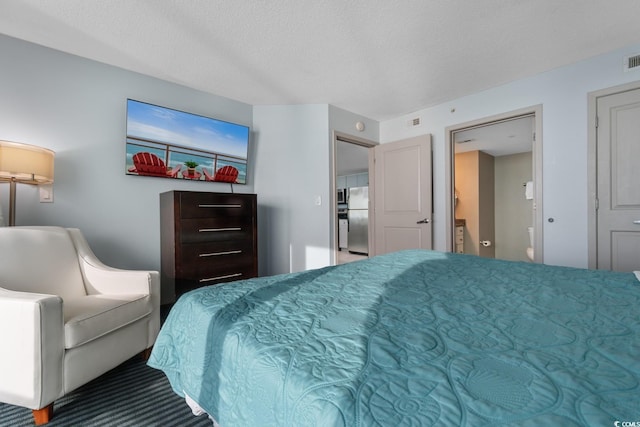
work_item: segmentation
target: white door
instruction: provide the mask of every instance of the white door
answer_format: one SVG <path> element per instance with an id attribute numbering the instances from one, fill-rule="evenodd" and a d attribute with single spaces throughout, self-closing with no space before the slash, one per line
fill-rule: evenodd
<path id="1" fill-rule="evenodd" d="M 374 147 L 374 211 L 375 215 L 374 234 L 374 255 L 402 250 L 419 248 L 432 249 L 432 226 L 431 222 L 432 202 L 431 139 L 430 134 L 390 143 L 381 144 Z"/>
<path id="2" fill-rule="evenodd" d="M 624 271 L 640 270 L 640 89 L 636 89 L 598 98 L 596 107 L 598 120 L 597 137 L 597 199 L 598 203 L 597 218 L 597 268 Z"/>

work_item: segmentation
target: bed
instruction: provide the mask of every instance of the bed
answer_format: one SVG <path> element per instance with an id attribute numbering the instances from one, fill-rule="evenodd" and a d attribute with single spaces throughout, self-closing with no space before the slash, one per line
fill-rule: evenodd
<path id="1" fill-rule="evenodd" d="M 156 342 L 148 365 L 165 372 L 175 392 L 206 412 L 222 427 L 261 426 L 499 426 L 516 425 L 609 426 L 619 422 L 640 422 L 640 273 L 621 273 L 495 260 L 465 255 L 411 249 L 352 263 L 292 274 L 252 279 L 197 289 L 182 296 L 172 308 Z"/>

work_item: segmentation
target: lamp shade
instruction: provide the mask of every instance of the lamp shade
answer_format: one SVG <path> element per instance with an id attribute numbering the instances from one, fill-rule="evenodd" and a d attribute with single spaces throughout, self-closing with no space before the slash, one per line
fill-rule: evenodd
<path id="1" fill-rule="evenodd" d="M 47 149 L 26 144 L 0 140 L 0 181 L 12 181 L 30 184 L 48 184 L 53 183 L 54 177 L 54 159 L 55 155 L 53 151 Z"/>

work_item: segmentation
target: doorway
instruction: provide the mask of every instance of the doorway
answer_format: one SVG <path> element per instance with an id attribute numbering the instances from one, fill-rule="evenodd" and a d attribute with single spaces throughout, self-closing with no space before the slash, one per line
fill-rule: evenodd
<path id="1" fill-rule="evenodd" d="M 447 249 L 455 252 L 509 260 L 542 262 L 542 191 L 541 150 L 542 146 L 541 129 L 541 105 L 446 128 L 446 138 L 450 181 L 446 192 L 450 198 L 447 208 Z"/>
<path id="2" fill-rule="evenodd" d="M 369 233 L 371 221 L 369 216 L 368 203 L 368 192 L 371 154 L 369 150 L 377 144 L 371 141 L 334 131 L 333 146 L 333 189 L 334 199 L 332 215 L 332 235 L 334 259 L 334 264 L 341 264 L 368 258 L 369 252 Z"/>

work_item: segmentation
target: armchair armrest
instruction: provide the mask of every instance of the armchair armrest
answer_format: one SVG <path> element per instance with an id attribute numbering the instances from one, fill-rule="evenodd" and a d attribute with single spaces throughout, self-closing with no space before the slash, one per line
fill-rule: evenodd
<path id="1" fill-rule="evenodd" d="M 100 262 L 96 258 L 80 257 L 80 264 L 85 281 L 85 286 L 88 294 L 146 294 L 151 295 L 160 293 L 159 275 L 157 271 L 142 271 L 118 269 L 106 266 Z"/>
<path id="2" fill-rule="evenodd" d="M 105 265 L 96 257 L 79 229 L 70 228 L 68 231 L 73 241 L 77 251 L 87 293 L 112 295 L 123 294 L 145 294 L 149 296 L 153 313 L 149 325 L 149 338 L 148 347 L 152 347 L 160 328 L 160 302 L 161 296 L 160 277 L 158 271 L 142 271 L 118 269 Z"/>
<path id="3" fill-rule="evenodd" d="M 0 341 L 3 347 L 0 357 L 0 401 L 39 410 L 63 395 L 63 375 L 62 368 L 64 349 L 64 338 L 62 304 L 62 300 L 59 296 L 21 292 L 0 288 Z"/>
<path id="4" fill-rule="evenodd" d="M 149 271 L 127 270 L 110 267 L 101 262 L 95 255 L 89 246 L 84 237 L 78 229 L 68 229 L 78 253 L 81 268 L 85 281 L 86 290 L 88 294 L 151 294 L 160 292 L 159 273 L 154 271 Z"/>

